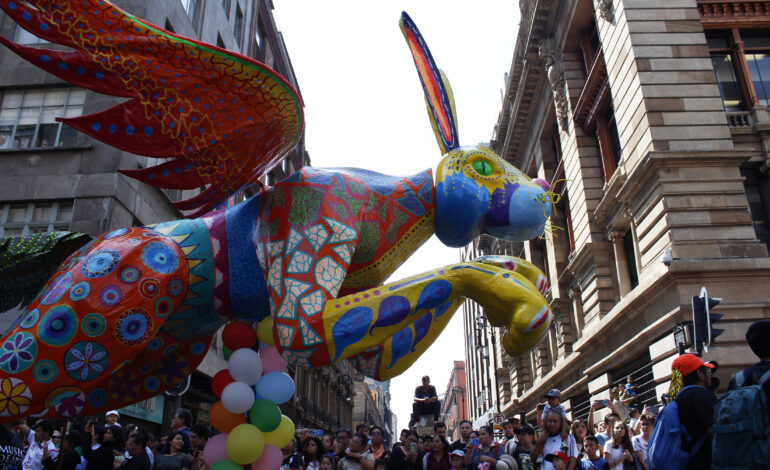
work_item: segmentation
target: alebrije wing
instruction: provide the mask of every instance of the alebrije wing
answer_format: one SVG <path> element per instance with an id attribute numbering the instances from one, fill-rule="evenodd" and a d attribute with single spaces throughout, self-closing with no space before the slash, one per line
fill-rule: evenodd
<path id="1" fill-rule="evenodd" d="M 25 306 L 30 303 L 53 273 L 68 256 L 92 240 L 90 235 L 72 232 L 50 232 L 23 236 L 0 238 L 0 313 L 20 305 Z"/>
<path id="2" fill-rule="evenodd" d="M 179 210 L 195 210 L 190 216 L 198 216 L 250 184 L 278 164 L 297 143 L 303 129 L 303 108 L 298 94 L 286 80 L 270 68 L 248 57 L 171 33 L 131 15 L 105 0 L 0 0 L 0 7 L 23 28 L 43 39 L 71 47 L 70 52 L 21 46 L 1 37 L 0 42 L 31 63 L 72 83 L 98 92 L 130 99 L 107 110 L 82 117 L 61 120 L 76 129 L 117 148 L 136 154 L 172 160 L 158 166 L 140 170 L 123 170 L 124 174 L 161 188 L 189 189 L 210 185 L 200 196 L 177 204 Z"/>
<path id="3" fill-rule="evenodd" d="M 427 45 L 413 21 L 406 12 L 402 12 L 399 24 L 412 54 L 417 71 L 424 90 L 429 117 L 441 151 L 443 155 L 458 147 L 459 143 L 455 106 L 451 89 L 448 80 L 442 71 L 438 69 Z"/>

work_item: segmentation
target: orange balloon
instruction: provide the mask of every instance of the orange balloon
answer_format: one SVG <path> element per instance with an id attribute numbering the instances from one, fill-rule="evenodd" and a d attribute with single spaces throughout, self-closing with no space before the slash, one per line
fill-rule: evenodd
<path id="1" fill-rule="evenodd" d="M 218 430 L 225 433 L 229 433 L 234 428 L 239 425 L 247 422 L 245 414 L 235 414 L 228 411 L 224 406 L 220 400 L 212 406 L 210 413 L 210 420 L 213 426 Z"/>

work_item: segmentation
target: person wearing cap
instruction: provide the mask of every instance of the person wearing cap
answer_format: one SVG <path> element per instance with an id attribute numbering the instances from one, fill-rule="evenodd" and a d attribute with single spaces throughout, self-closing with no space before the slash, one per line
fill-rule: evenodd
<path id="1" fill-rule="evenodd" d="M 427 375 L 422 377 L 422 385 L 417 387 L 415 390 L 414 396 L 412 420 L 415 421 L 419 420 L 419 417 L 423 415 L 433 415 L 434 422 L 438 422 L 440 411 L 440 405 L 435 387 L 430 384 L 430 379 Z"/>
<path id="2" fill-rule="evenodd" d="M 751 324 L 746 333 L 745 338 L 751 350 L 761 361 L 738 372 L 730 381 L 728 385 L 728 390 L 732 390 L 742 387 L 758 384 L 762 376 L 770 371 L 770 319 L 763 319 Z M 764 388 L 770 403 L 770 381 Z"/>
<path id="3" fill-rule="evenodd" d="M 712 377 L 716 365 L 703 362 L 700 358 L 692 354 L 682 354 L 672 362 L 672 389 L 669 395 L 674 396 L 678 406 L 680 422 L 690 436 L 690 440 L 682 442 L 682 449 L 686 452 L 690 452 L 699 440 L 705 435 L 705 440 L 688 464 L 687 469 L 692 470 L 706 469 L 711 468 L 712 445 L 710 435 L 710 429 L 714 422 L 714 412 L 716 401 L 714 393 L 710 390 Z"/>
<path id="4" fill-rule="evenodd" d="M 568 470 L 574 470 L 576 464 L 578 452 L 575 437 L 568 433 L 566 438 L 563 437 L 566 426 L 565 420 L 557 410 L 553 409 L 548 412 L 545 418 L 544 431 L 537 440 L 532 456 L 537 459 L 540 455 L 545 456 L 558 451 L 565 453 L 569 458 Z M 539 470 L 553 470 L 554 468 L 551 462 L 543 461 Z"/>
<path id="5" fill-rule="evenodd" d="M 122 426 L 118 423 L 119 417 L 119 413 L 115 410 L 111 410 L 106 413 L 105 417 L 106 421 L 105 427 L 108 427 L 114 425 L 120 427 Z"/>
<path id="6" fill-rule="evenodd" d="M 538 427 L 543 428 L 546 416 L 549 413 L 553 410 L 561 415 L 563 423 L 562 424 L 562 439 L 567 440 L 568 424 L 566 418 L 566 410 L 563 405 L 561 405 L 562 396 L 560 390 L 553 387 L 545 396 L 547 403 L 543 404 L 538 404 L 538 410 L 542 410 L 542 413 L 538 414 Z"/>
<path id="7" fill-rule="evenodd" d="M 520 470 L 535 470 L 536 466 L 536 459 L 531 456 L 535 446 L 534 447 L 535 430 L 530 426 L 525 424 L 516 430 L 516 434 L 518 442 L 517 448 L 513 455 L 517 462 Z"/>
<path id="8" fill-rule="evenodd" d="M 507 420 L 503 424 L 503 431 L 505 439 L 505 453 L 509 455 L 513 455 L 518 445 L 518 440 L 515 433 L 516 429 L 521 427 L 520 419 L 516 414 Z"/>
<path id="9" fill-rule="evenodd" d="M 558 451 L 547 455 L 544 458 L 545 461 L 550 463 L 555 470 L 566 470 L 570 462 L 570 459 L 564 452 Z"/>
<path id="10" fill-rule="evenodd" d="M 459 449 L 455 449 L 450 452 L 451 470 L 465 470 L 465 462 L 464 464 L 465 452 Z"/>

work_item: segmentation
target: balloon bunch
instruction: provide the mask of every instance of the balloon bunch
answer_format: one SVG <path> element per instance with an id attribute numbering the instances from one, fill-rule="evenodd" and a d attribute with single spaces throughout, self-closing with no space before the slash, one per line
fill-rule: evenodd
<path id="1" fill-rule="evenodd" d="M 281 448 L 287 445 L 294 437 L 295 428 L 292 420 L 281 414 L 278 404 L 285 403 L 293 396 L 295 387 L 292 378 L 282 371 L 288 366 L 275 347 L 272 332 L 272 320 L 269 316 L 260 322 L 256 331 L 249 323 L 241 321 L 232 322 L 225 326 L 222 336 L 226 351 L 229 355 L 228 368 L 219 371 L 212 380 L 212 388 L 215 395 L 222 399 L 214 404 L 210 412 L 211 424 L 222 433 L 208 440 L 203 452 L 203 460 L 211 470 L 241 470 L 243 465 L 251 464 L 253 470 L 277 470 L 282 462 Z M 258 345 L 259 352 L 252 348 Z"/>

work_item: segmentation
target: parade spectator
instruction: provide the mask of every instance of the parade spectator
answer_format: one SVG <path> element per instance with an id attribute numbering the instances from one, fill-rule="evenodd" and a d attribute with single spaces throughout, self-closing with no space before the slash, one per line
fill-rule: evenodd
<path id="1" fill-rule="evenodd" d="M 114 410 L 109 410 L 105 415 L 106 422 L 105 427 L 110 427 L 108 426 L 114 425 L 120 427 L 122 427 L 121 426 L 118 421 L 120 417 L 118 411 Z"/>
<path id="2" fill-rule="evenodd" d="M 547 402 L 544 404 L 538 404 L 537 408 L 542 412 L 538 414 L 538 427 L 543 428 L 546 416 L 548 414 L 553 411 L 559 413 L 562 418 L 563 424 L 561 428 L 562 430 L 562 440 L 566 440 L 568 432 L 569 426 L 566 419 L 566 410 L 563 405 L 561 405 L 562 396 L 560 390 L 553 388 L 545 396 Z"/>
<path id="3" fill-rule="evenodd" d="M 556 452 L 546 455 L 544 459 L 546 462 L 550 463 L 555 470 L 565 470 L 570 463 L 570 459 L 565 453 L 560 451 L 556 451 Z"/>
<path id="4" fill-rule="evenodd" d="M 6 469 L 11 469 L 20 468 L 22 462 L 24 458 L 24 444 L 21 437 L 13 431 L 14 421 L 0 425 L 0 461 L 4 464 Z"/>
<path id="5" fill-rule="evenodd" d="M 503 423 L 503 431 L 505 439 L 505 453 L 509 455 L 513 456 L 518 445 L 518 440 L 516 434 L 516 430 L 521 427 L 521 425 L 519 417 L 514 415 Z"/>
<path id="6" fill-rule="evenodd" d="M 145 443 L 144 448 L 151 466 L 154 464 L 155 455 L 149 444 L 153 441 L 154 437 L 145 429 L 141 427 L 134 426 L 132 431 L 128 435 L 129 438 L 133 436 L 138 436 L 140 437 L 139 441 L 134 441 L 137 442 L 141 441 Z M 132 458 L 131 457 L 127 449 L 124 456 L 128 459 Z"/>
<path id="7" fill-rule="evenodd" d="M 390 452 L 385 447 L 383 443 L 384 435 L 384 431 L 379 425 L 375 425 L 370 428 L 370 451 L 375 460 L 381 460 L 385 461 L 390 458 Z"/>
<path id="8" fill-rule="evenodd" d="M 333 452 L 332 446 L 333 442 L 333 440 L 332 436 L 328 434 L 324 434 L 324 435 L 321 439 L 323 446 L 323 453 L 326 454 Z"/>
<path id="9" fill-rule="evenodd" d="M 296 470 L 301 468 L 302 464 L 302 458 L 297 450 L 298 444 L 298 440 L 296 435 L 288 444 L 281 449 L 283 459 L 281 464 L 280 469 L 287 469 Z M 344 454 L 344 449 L 340 454 Z"/>
<path id="10" fill-rule="evenodd" d="M 355 431 L 356 433 L 360 433 L 365 435 L 367 443 L 369 439 L 369 426 L 366 424 L 361 423 L 356 426 Z"/>
<path id="11" fill-rule="evenodd" d="M 392 451 L 390 460 L 387 463 L 387 470 L 419 470 L 418 451 L 418 436 L 416 432 L 412 431 L 407 435 L 404 444 L 395 446 Z"/>
<path id="12" fill-rule="evenodd" d="M 655 416 L 648 412 L 641 416 L 640 421 L 641 432 L 632 438 L 632 443 L 634 454 L 642 469 L 644 470 L 648 470 L 647 459 L 648 443 L 654 427 L 655 420 Z"/>
<path id="13" fill-rule="evenodd" d="M 599 426 L 598 431 L 595 435 L 597 439 L 600 449 L 603 449 L 604 445 L 609 439 L 609 433 L 608 426 L 610 421 L 614 419 L 619 419 L 619 415 L 613 411 L 604 416 L 603 421 Z M 594 412 L 604 405 L 600 405 L 599 400 L 594 400 L 591 406 L 587 422 L 589 429 L 592 429 L 594 424 Z M 607 404 L 608 407 L 612 408 L 608 402 Z"/>
<path id="14" fill-rule="evenodd" d="M 302 466 L 304 470 L 320 470 L 320 459 L 323 454 L 323 445 L 321 439 L 314 437 L 309 437 L 304 446 L 302 457 Z"/>
<path id="15" fill-rule="evenodd" d="M 682 449 L 689 453 L 703 436 L 705 442 L 700 447 L 691 460 L 687 468 L 690 470 L 707 469 L 711 467 L 712 444 L 709 434 L 714 421 L 714 410 L 716 402 L 716 397 L 710 389 L 712 373 L 715 366 L 711 364 L 707 364 L 693 354 L 684 354 L 677 357 L 672 364 L 672 388 L 670 395 L 675 398 L 678 405 L 680 422 L 690 436 L 690 440 L 682 442 Z M 693 385 L 693 387 L 681 389 Z"/>
<path id="16" fill-rule="evenodd" d="M 130 434 L 126 444 L 126 450 L 130 457 L 121 463 L 115 462 L 113 469 L 130 470 L 150 470 L 152 466 L 147 449 L 148 438 L 146 433 L 140 432 L 134 432 Z"/>
<path id="17" fill-rule="evenodd" d="M 386 460 L 379 459 L 375 459 L 374 470 L 386 470 Z"/>
<path id="18" fill-rule="evenodd" d="M 73 430 L 68 433 L 62 443 L 57 457 L 52 458 L 45 448 L 42 461 L 44 470 L 75 470 L 81 462 L 81 457 L 76 449 L 82 440 L 82 435 L 78 432 Z"/>
<path id="19" fill-rule="evenodd" d="M 339 442 L 342 448 L 342 451 L 345 451 L 349 446 L 352 435 L 350 430 L 346 428 L 339 428 L 336 434 L 336 438 Z"/>
<path id="20" fill-rule="evenodd" d="M 627 381 L 625 385 L 625 389 L 626 395 L 634 401 L 638 394 L 637 391 L 637 387 L 635 383 L 632 375 L 627 376 Z"/>
<path id="21" fill-rule="evenodd" d="M 465 454 L 463 450 L 457 449 L 451 451 L 450 455 L 451 469 L 454 470 L 465 470 L 465 465 L 464 460 Z"/>
<path id="22" fill-rule="evenodd" d="M 190 430 L 190 442 L 192 450 L 191 454 L 191 458 L 193 466 L 193 470 L 206 470 L 206 466 L 203 460 L 203 452 L 206 444 L 210 436 L 209 428 L 203 424 L 194 424 Z"/>
<path id="23" fill-rule="evenodd" d="M 584 421 L 580 419 L 576 419 L 572 424 L 570 428 L 570 432 L 575 440 L 577 447 L 578 451 L 577 460 L 582 460 L 584 456 L 584 450 L 583 443 L 586 436 L 594 434 L 589 431 L 588 425 Z"/>
<path id="24" fill-rule="evenodd" d="M 95 450 L 87 449 L 87 446 L 83 446 L 83 456 L 89 463 L 85 466 L 86 470 L 101 470 L 113 468 L 115 451 L 122 453 L 122 428 L 113 425 L 106 428 L 94 427 L 93 431 L 96 435 L 97 442 L 99 445 Z"/>
<path id="25" fill-rule="evenodd" d="M 471 470 L 486 470 L 493 469 L 504 452 L 503 446 L 494 441 L 494 432 L 491 426 L 480 426 L 478 433 L 479 444 L 475 446 L 471 443 L 468 444 L 465 451 L 466 455 L 465 460 Z"/>
<path id="26" fill-rule="evenodd" d="M 434 433 L 439 435 L 443 438 L 446 439 L 446 435 L 447 427 L 446 423 L 442 422 L 435 422 L 434 425 Z"/>
<path id="27" fill-rule="evenodd" d="M 473 430 L 472 432 L 471 430 L 470 436 L 471 440 L 475 439 L 479 439 L 479 432 L 475 430 Z"/>
<path id="28" fill-rule="evenodd" d="M 336 437 L 335 437 L 333 441 L 333 450 L 330 454 L 334 460 L 334 464 L 335 468 L 339 460 L 343 455 L 346 449 L 343 445 L 342 440 Z"/>
<path id="29" fill-rule="evenodd" d="M 552 410 L 546 415 L 544 431 L 539 437 L 532 455 L 535 457 L 546 456 L 558 451 L 564 452 L 569 457 L 568 470 L 574 470 L 577 459 L 577 446 L 574 437 L 565 431 L 566 423 L 562 416 L 558 410 Z M 544 460 L 541 465 L 540 470 L 553 470 L 552 463 Z M 566 438 L 562 437 L 566 434 Z"/>
<path id="30" fill-rule="evenodd" d="M 185 439 L 182 431 L 173 431 L 168 434 L 169 438 L 167 446 L 169 450 L 164 454 L 158 455 L 155 460 L 154 470 L 191 470 L 192 466 L 192 462 L 189 455 L 184 451 L 185 447 Z"/>
<path id="31" fill-rule="evenodd" d="M 370 452 L 367 451 L 367 440 L 366 435 L 359 433 L 355 433 L 351 438 L 349 448 L 338 464 L 336 470 L 374 470 L 374 460 Z"/>
<path id="32" fill-rule="evenodd" d="M 189 436 L 190 431 L 190 427 L 192 423 L 192 415 L 190 411 L 181 407 L 173 415 L 170 423 L 172 431 L 167 434 L 167 443 L 165 449 L 166 454 L 169 450 L 168 446 L 171 439 L 177 432 L 182 434 L 184 445 L 182 451 L 187 454 L 191 453 L 191 448 Z"/>
<path id="33" fill-rule="evenodd" d="M 518 429 L 516 433 L 518 440 L 518 446 L 513 456 L 518 464 L 520 470 L 536 470 L 536 457 L 533 457 L 535 433 L 534 429 L 530 426 L 525 424 Z"/>
<path id="34" fill-rule="evenodd" d="M 408 429 L 403 429 L 400 434 L 399 442 L 395 444 L 394 445 L 394 446 L 400 444 L 402 445 L 406 443 L 410 430 Z"/>
<path id="35" fill-rule="evenodd" d="M 745 336 L 747 342 L 751 350 L 761 361 L 741 371 L 732 378 L 728 384 L 728 390 L 734 390 L 740 387 L 755 385 L 759 383 L 759 379 L 770 370 L 770 319 L 764 319 L 752 323 L 748 329 Z M 769 404 L 770 402 L 770 383 L 764 389 L 766 393 Z M 770 413 L 770 406 L 767 411 Z"/>
<path id="36" fill-rule="evenodd" d="M 444 437 L 436 433 L 431 439 L 431 451 L 426 453 L 423 460 L 422 470 L 449 470 L 451 466 L 451 463 L 448 452 L 449 444 Z"/>
<path id="37" fill-rule="evenodd" d="M 585 437 L 583 441 L 584 457 L 579 462 L 579 470 L 609 470 L 609 466 L 606 460 L 601 456 L 602 452 L 599 450 L 598 441 L 594 436 L 589 435 Z"/>
<path id="38" fill-rule="evenodd" d="M 434 422 L 437 422 L 440 414 L 440 405 L 435 387 L 430 384 L 430 379 L 427 375 L 422 378 L 422 385 L 417 387 L 414 394 L 413 412 L 411 421 L 416 422 L 423 415 L 433 415 Z"/>
<path id="39" fill-rule="evenodd" d="M 608 463 L 611 470 L 623 470 L 624 462 L 634 463 L 633 448 L 626 425 L 622 420 L 617 419 L 610 422 L 610 431 L 611 433 L 610 440 L 605 443 L 604 449 L 604 458 Z"/>
<path id="40" fill-rule="evenodd" d="M 638 429 L 639 418 L 641 415 L 639 409 L 631 405 L 628 409 L 630 418 L 628 419 L 626 423 L 630 433 L 631 433 L 632 437 L 638 433 L 637 429 Z"/>
<path id="41" fill-rule="evenodd" d="M 450 445 L 450 450 L 464 450 L 468 444 L 471 438 L 472 427 L 472 423 L 467 420 L 462 420 L 459 425 L 460 438 Z"/>
<path id="42" fill-rule="evenodd" d="M 320 470 L 333 470 L 334 466 L 334 460 L 331 455 L 326 454 L 321 456 L 320 463 Z"/>
<path id="43" fill-rule="evenodd" d="M 48 420 L 42 419 L 37 422 L 34 427 L 34 431 L 27 432 L 28 448 L 22 463 L 24 470 L 43 470 L 43 459 L 45 454 L 54 459 L 58 456 L 58 451 L 54 445 L 51 437 L 54 431 L 52 423 Z"/>

